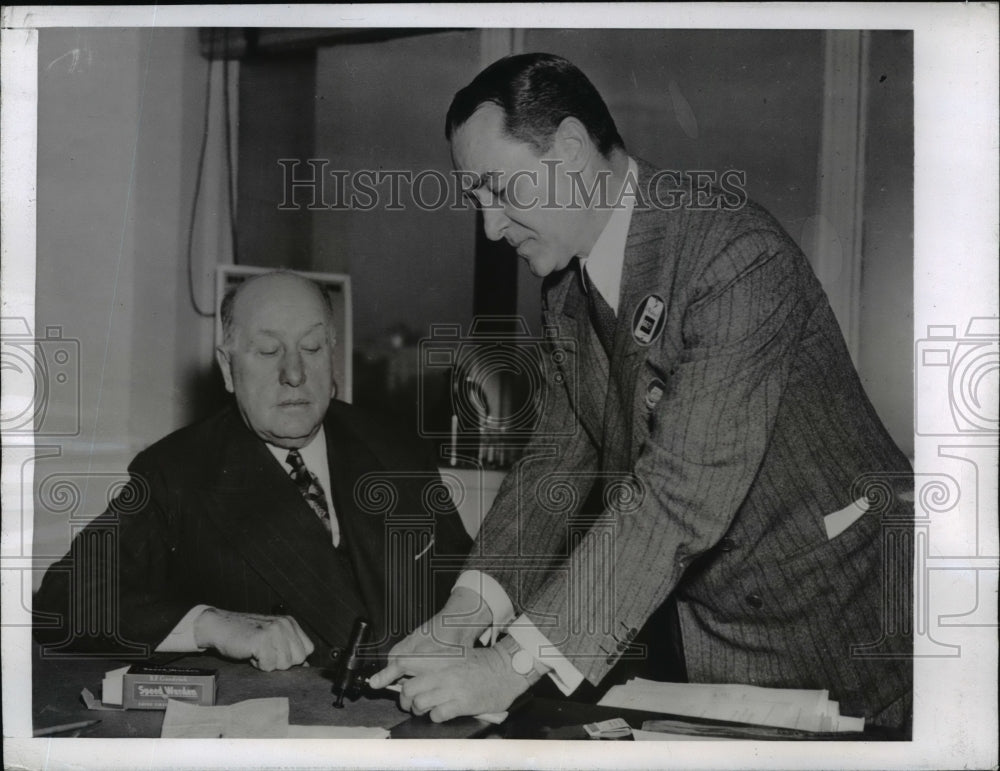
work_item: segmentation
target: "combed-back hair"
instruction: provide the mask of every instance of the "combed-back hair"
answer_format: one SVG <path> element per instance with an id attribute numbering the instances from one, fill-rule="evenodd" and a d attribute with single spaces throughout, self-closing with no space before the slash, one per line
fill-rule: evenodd
<path id="1" fill-rule="evenodd" d="M 531 53 L 505 57 L 487 67 L 466 86 L 457 92 L 447 113 L 445 134 L 450 142 L 454 132 L 483 104 L 492 103 L 502 108 L 505 118 L 504 128 L 508 136 L 531 145 L 539 155 L 550 149 L 554 133 L 564 118 L 575 117 L 584 125 L 601 153 L 606 158 L 615 147 L 624 150 L 624 144 L 604 100 L 588 78 L 574 65 L 562 57 L 545 53 Z"/>

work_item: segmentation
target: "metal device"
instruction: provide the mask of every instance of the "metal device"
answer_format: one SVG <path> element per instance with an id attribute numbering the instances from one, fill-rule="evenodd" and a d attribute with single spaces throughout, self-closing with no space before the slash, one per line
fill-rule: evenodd
<path id="1" fill-rule="evenodd" d="M 342 709 L 345 697 L 353 701 L 359 697 L 367 677 L 377 670 L 377 663 L 374 659 L 366 661 L 363 657 L 362 650 L 368 641 L 370 630 L 370 624 L 367 619 L 360 617 L 354 623 L 348 647 L 334 651 L 337 663 L 335 670 L 332 691 L 337 697 L 332 706 Z"/>

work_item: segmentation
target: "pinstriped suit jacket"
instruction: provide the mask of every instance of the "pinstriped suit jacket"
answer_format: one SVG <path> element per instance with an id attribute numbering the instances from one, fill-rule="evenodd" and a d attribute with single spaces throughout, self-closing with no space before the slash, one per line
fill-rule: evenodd
<path id="1" fill-rule="evenodd" d="M 661 210 L 644 195 L 653 167 L 640 163 L 640 194 L 628 235 L 616 331 L 610 361 L 590 324 L 579 273 L 572 266 L 544 283 L 544 321 L 550 329 L 552 367 L 540 424 L 525 457 L 507 478 L 482 528 L 467 567 L 487 571 L 504 586 L 515 605 L 595 685 L 622 656 L 658 655 L 631 649 L 637 630 L 671 592 L 677 598 L 688 676 L 692 682 L 727 682 L 779 687 L 827 688 L 846 713 L 896 727 L 904 724 L 911 692 L 910 580 L 911 469 L 877 417 L 860 384 L 827 299 L 800 250 L 768 214 L 750 202 L 739 211 Z M 867 494 L 872 508 L 844 532 L 828 540 L 823 519 Z M 664 303 L 662 329 L 648 345 L 632 333 L 650 294 Z M 585 516 L 587 498 L 599 501 L 591 516 Z"/>
<path id="2" fill-rule="evenodd" d="M 366 615 L 373 624 L 372 642 L 383 651 L 443 604 L 471 542 L 430 458 L 415 441 L 404 438 L 368 413 L 333 400 L 324 421 L 333 499 L 343 538 L 338 549 L 281 466 L 233 408 L 170 435 L 138 455 L 130 467 L 131 482 L 106 512 L 77 535 L 68 555 L 49 569 L 34 600 L 36 637 L 56 651 L 85 649 L 93 653 L 144 653 L 153 649 L 194 605 L 203 603 L 231 611 L 293 615 L 316 645 L 315 661 L 333 648 L 346 646 L 355 618 Z"/>

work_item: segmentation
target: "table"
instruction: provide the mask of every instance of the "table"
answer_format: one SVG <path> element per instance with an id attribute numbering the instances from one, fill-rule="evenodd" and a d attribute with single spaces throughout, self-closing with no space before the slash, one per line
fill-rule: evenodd
<path id="1" fill-rule="evenodd" d="M 370 694 L 337 709 L 333 707 L 331 671 L 318 667 L 296 667 L 285 671 L 261 672 L 247 664 L 208 654 L 186 655 L 169 663 L 173 666 L 218 670 L 216 704 L 225 705 L 253 698 L 288 697 L 290 725 L 325 725 L 381 727 L 390 730 L 390 738 L 413 739 L 497 738 L 514 739 L 587 739 L 583 724 L 620 716 L 634 728 L 641 728 L 645 720 L 672 718 L 692 726 L 723 729 L 735 725 L 713 720 L 682 717 L 582 703 L 528 692 L 511 706 L 509 719 L 499 727 L 468 716 L 438 725 L 425 716 L 413 717 L 399 708 L 396 693 Z M 164 712 L 156 710 L 91 711 L 86 708 L 79 695 L 85 686 L 99 699 L 103 673 L 130 663 L 110 658 L 65 657 L 44 659 L 37 644 L 33 650 L 32 710 L 34 729 L 98 719 L 102 722 L 81 732 L 81 737 L 110 738 L 133 737 L 155 738 L 160 735 Z M 868 728 L 863 735 L 815 736 L 808 739 L 875 740 L 904 740 L 908 737 L 890 731 Z"/>
<path id="2" fill-rule="evenodd" d="M 185 656 L 170 662 L 170 666 L 218 670 L 216 705 L 227 705 L 253 698 L 287 697 L 289 702 L 289 723 L 299 725 L 371 726 L 389 729 L 392 736 L 400 735 L 405 738 L 468 738 L 482 733 L 491 724 L 472 718 L 462 718 L 440 726 L 425 719 L 414 719 L 399 708 L 396 694 L 390 693 L 347 701 L 342 709 L 333 708 L 331 671 L 316 667 L 296 667 L 285 671 L 262 672 L 243 662 L 234 661 L 207 654 Z M 33 726 L 35 730 L 99 718 L 102 723 L 81 731 L 80 736 L 99 738 L 139 737 L 151 738 L 160 736 L 164 710 L 88 710 L 81 699 L 81 690 L 86 687 L 99 699 L 104 672 L 132 663 L 109 658 L 65 657 L 44 659 L 37 644 L 33 652 L 32 704 Z"/>

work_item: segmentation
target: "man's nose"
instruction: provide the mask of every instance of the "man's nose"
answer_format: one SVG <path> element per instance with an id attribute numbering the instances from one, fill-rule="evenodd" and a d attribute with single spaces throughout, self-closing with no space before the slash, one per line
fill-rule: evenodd
<path id="1" fill-rule="evenodd" d="M 297 350 L 293 350 L 284 354 L 279 375 L 282 384 L 294 387 L 301 386 L 305 379 L 305 371 L 301 355 Z"/>
<path id="2" fill-rule="evenodd" d="M 484 231 L 488 239 L 495 241 L 500 240 L 510 221 L 503 209 L 499 208 L 484 208 L 482 210 L 484 225 Z"/>

